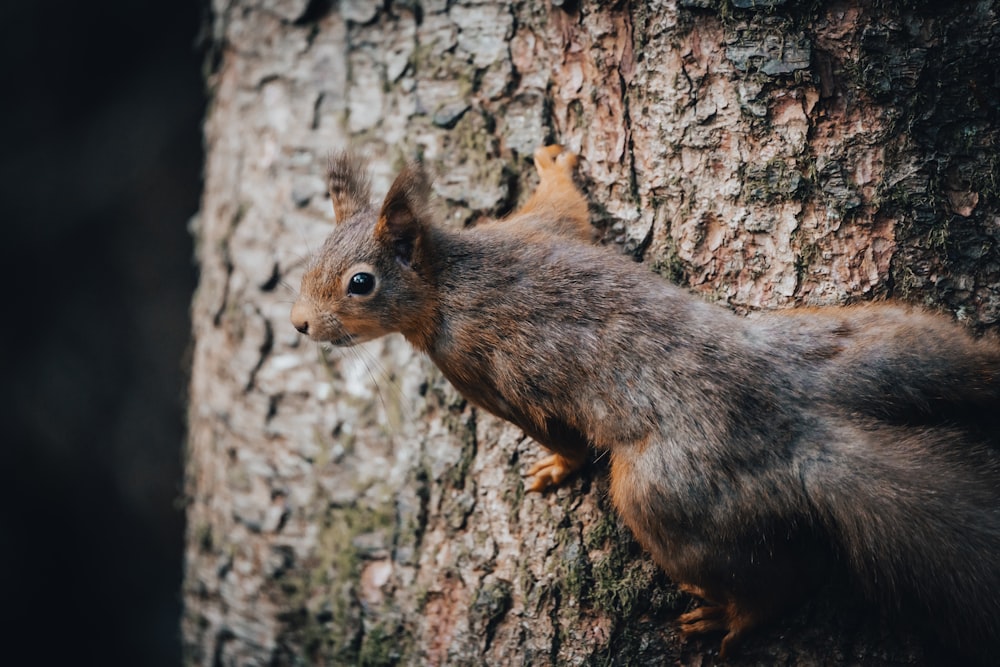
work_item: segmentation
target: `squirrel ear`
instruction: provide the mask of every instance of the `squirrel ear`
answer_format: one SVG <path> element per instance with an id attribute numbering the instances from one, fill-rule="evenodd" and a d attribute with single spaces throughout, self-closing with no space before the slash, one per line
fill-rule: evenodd
<path id="1" fill-rule="evenodd" d="M 370 180 L 364 160 L 353 153 L 344 151 L 331 155 L 329 162 L 327 183 L 337 223 L 342 223 L 359 210 L 371 204 L 371 189 Z"/>
<path id="2" fill-rule="evenodd" d="M 424 236 L 424 220 L 430 192 L 430 183 L 424 171 L 417 165 L 408 165 L 395 179 L 386 197 L 379 215 L 375 230 L 376 239 L 392 245 L 397 259 L 405 265 L 410 266 Z"/>

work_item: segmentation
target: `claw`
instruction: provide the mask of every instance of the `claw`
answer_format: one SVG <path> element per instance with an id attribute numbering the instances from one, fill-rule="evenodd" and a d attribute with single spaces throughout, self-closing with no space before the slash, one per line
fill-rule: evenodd
<path id="1" fill-rule="evenodd" d="M 557 486 L 561 483 L 572 473 L 581 467 L 583 463 L 576 463 L 558 454 L 553 454 L 537 462 L 526 474 L 535 478 L 532 484 L 527 488 L 528 492 L 540 492 L 550 487 Z"/>
<path id="2" fill-rule="evenodd" d="M 719 657 L 724 658 L 728 655 L 732 655 L 748 630 L 758 625 L 759 619 L 755 614 L 747 610 L 741 610 L 731 602 L 725 605 L 717 605 L 707 604 L 696 608 L 678 617 L 679 631 L 685 639 L 692 635 L 716 632 L 725 632 L 719 651 Z M 683 591 L 690 592 L 700 588 L 680 586 Z"/>
<path id="3" fill-rule="evenodd" d="M 705 605 L 696 608 L 678 617 L 679 631 L 685 637 L 697 634 L 703 634 L 728 629 L 728 620 L 726 612 L 722 607 Z"/>

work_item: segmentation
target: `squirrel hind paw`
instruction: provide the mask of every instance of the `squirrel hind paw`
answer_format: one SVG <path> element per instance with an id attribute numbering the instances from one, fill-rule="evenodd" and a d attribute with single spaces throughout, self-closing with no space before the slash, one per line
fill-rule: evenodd
<path id="1" fill-rule="evenodd" d="M 527 475 L 535 477 L 533 483 L 526 489 L 530 492 L 540 492 L 559 485 L 571 474 L 582 466 L 582 463 L 576 463 L 558 454 L 553 454 L 538 462 L 528 471 Z"/>
<path id="2" fill-rule="evenodd" d="M 747 631 L 758 624 L 758 619 L 751 613 L 740 611 L 734 604 L 720 605 L 713 605 L 709 604 L 698 607 L 678 617 L 679 631 L 683 638 L 687 639 L 691 636 L 716 632 L 726 632 L 720 644 L 719 654 L 720 658 L 731 656 Z"/>
<path id="3" fill-rule="evenodd" d="M 679 632 L 686 638 L 692 635 L 728 630 L 728 620 L 726 611 L 722 606 L 702 605 L 678 617 Z"/>

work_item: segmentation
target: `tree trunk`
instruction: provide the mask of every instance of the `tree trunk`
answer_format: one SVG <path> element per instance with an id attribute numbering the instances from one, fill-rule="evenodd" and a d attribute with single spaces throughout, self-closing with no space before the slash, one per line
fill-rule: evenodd
<path id="1" fill-rule="evenodd" d="M 351 144 L 369 154 L 380 195 L 403 161 L 419 155 L 434 173 L 440 223 L 457 228 L 511 210 L 532 188 L 531 152 L 553 140 L 580 152 L 579 174 L 604 242 L 634 256 L 658 273 L 739 311 L 892 297 L 946 309 L 981 331 L 1000 319 L 1000 236 L 996 3 L 679 0 L 646 3 L 429 1 L 422 3 L 215 0 L 204 200 L 196 228 L 201 281 L 193 306 L 195 336 L 187 470 L 188 532 L 184 635 L 188 663 L 228 665 L 303 664 L 715 664 L 718 637 L 680 642 L 670 621 L 690 605 L 640 550 L 608 504 L 606 461 L 597 461 L 555 493 L 525 494 L 523 474 L 543 453 L 517 429 L 469 406 L 428 362 L 397 337 L 331 353 L 302 338 L 287 319 L 307 254 L 323 243 L 331 217 L 323 176 L 328 151 Z M 752 638 L 730 664 L 926 662 L 931 648 L 848 596 L 829 590 Z"/>

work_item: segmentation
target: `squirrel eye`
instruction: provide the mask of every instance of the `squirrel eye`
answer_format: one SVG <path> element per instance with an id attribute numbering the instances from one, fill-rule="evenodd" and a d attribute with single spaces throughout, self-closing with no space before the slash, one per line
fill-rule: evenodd
<path id="1" fill-rule="evenodd" d="M 364 272 L 360 272 L 353 275 L 349 281 L 348 290 L 348 294 L 363 296 L 371 293 L 375 286 L 375 278 L 372 274 Z"/>

